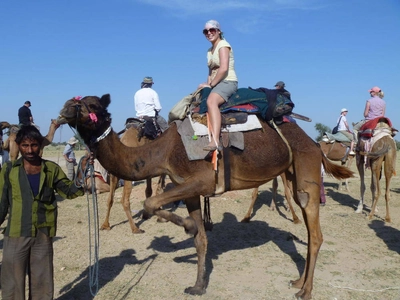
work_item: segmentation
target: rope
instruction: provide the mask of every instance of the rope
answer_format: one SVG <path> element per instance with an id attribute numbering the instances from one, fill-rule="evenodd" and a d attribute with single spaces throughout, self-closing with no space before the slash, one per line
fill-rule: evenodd
<path id="1" fill-rule="evenodd" d="M 89 286 L 91 294 L 93 297 L 97 294 L 99 287 L 98 277 L 99 267 L 99 221 L 98 210 L 97 195 L 95 187 L 94 167 L 92 163 L 88 163 L 88 169 L 90 173 L 90 179 L 92 187 L 92 203 L 90 200 L 89 194 L 87 191 L 88 214 L 89 236 Z M 92 213 L 93 217 L 91 220 L 91 214 Z M 92 229 L 91 223 L 93 223 L 93 227 Z"/>
<path id="2" fill-rule="evenodd" d="M 329 285 L 335 288 L 343 289 L 354 290 L 352 291 L 369 292 L 373 293 L 376 292 L 382 292 L 388 290 L 395 290 L 400 289 L 400 287 L 389 287 L 381 289 L 373 290 L 364 289 L 360 289 L 349 287 L 335 285 L 331 283 L 329 283 Z"/>
<path id="3" fill-rule="evenodd" d="M 273 120 L 269 121 L 269 122 L 273 128 L 277 131 L 278 134 L 282 139 L 286 145 L 288 149 L 289 153 L 289 156 L 290 166 L 293 162 L 293 154 L 290 146 L 289 143 L 285 137 L 282 133 L 280 129 L 277 126 Z"/>
<path id="4" fill-rule="evenodd" d="M 93 159 L 93 153 L 87 149 L 90 154 L 84 170 L 82 167 L 82 161 L 87 157 L 82 157 L 78 163 L 77 172 L 77 176 L 75 177 L 74 184 L 78 187 L 83 187 L 86 192 L 88 211 L 89 254 L 89 287 L 91 295 L 95 297 L 98 292 L 99 286 L 98 276 L 99 270 L 99 223 L 98 206 L 95 182 Z M 87 188 L 85 178 L 86 174 L 89 174 L 91 185 L 91 198 Z M 80 135 L 77 134 L 78 139 L 82 141 Z M 81 175 L 79 179 L 78 173 Z"/>

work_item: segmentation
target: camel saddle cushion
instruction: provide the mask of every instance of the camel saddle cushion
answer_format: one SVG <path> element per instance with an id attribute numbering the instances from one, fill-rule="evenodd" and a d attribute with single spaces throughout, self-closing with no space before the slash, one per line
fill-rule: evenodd
<path id="1" fill-rule="evenodd" d="M 268 121 L 275 118 L 279 118 L 291 112 L 294 106 L 293 102 L 286 96 L 278 90 L 274 89 L 258 88 L 259 89 L 245 88 L 239 88 L 225 103 L 220 106 L 221 113 L 223 113 L 234 109 L 234 107 L 247 104 L 251 104 L 250 111 L 246 111 L 253 113 L 256 112 L 264 119 Z M 211 91 L 211 88 L 205 88 L 200 91 L 201 94 L 199 114 L 204 114 L 207 110 L 207 99 Z M 246 110 L 246 108 L 242 106 L 242 111 Z"/>
<path id="2" fill-rule="evenodd" d="M 374 131 L 376 128 L 378 123 L 381 122 L 387 123 L 390 128 L 392 127 L 392 124 L 389 118 L 383 117 L 379 117 L 368 121 L 364 124 L 362 126 L 360 129 L 360 134 L 359 132 L 360 137 L 369 138 L 370 138 L 374 135 Z"/>

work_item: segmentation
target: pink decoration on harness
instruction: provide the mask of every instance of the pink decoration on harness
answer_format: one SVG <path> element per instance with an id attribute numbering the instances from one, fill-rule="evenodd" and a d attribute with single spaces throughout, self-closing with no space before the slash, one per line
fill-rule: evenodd
<path id="1" fill-rule="evenodd" d="M 89 116 L 92 121 L 96 123 L 98 121 L 97 117 L 95 113 L 89 113 Z"/>
<path id="2" fill-rule="evenodd" d="M 82 99 L 82 96 L 76 96 L 75 95 L 74 100 L 78 100 L 78 101 Z"/>

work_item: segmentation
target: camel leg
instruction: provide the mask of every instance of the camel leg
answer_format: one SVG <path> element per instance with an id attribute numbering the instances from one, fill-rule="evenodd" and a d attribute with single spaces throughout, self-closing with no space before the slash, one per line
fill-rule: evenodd
<path id="1" fill-rule="evenodd" d="M 301 220 L 300 220 L 295 212 L 292 202 L 293 198 L 292 192 L 293 188 L 291 185 L 291 184 L 287 178 L 288 178 L 284 172 L 282 175 L 281 173 L 281 178 L 282 178 L 285 190 L 285 197 L 290 210 L 292 214 L 293 222 L 295 224 L 300 224 L 301 222 Z"/>
<path id="2" fill-rule="evenodd" d="M 347 168 L 349 168 L 350 170 L 353 160 L 354 160 L 354 156 L 348 156 L 347 162 L 346 164 Z M 345 179 L 345 184 L 346 190 L 347 192 L 351 192 L 350 191 L 348 183 L 348 178 Z"/>
<path id="3" fill-rule="evenodd" d="M 296 299 L 301 299 L 306 300 L 311 299 L 311 294 L 313 287 L 313 279 L 318 253 L 323 240 L 319 218 L 320 196 L 321 174 L 321 164 L 305 165 L 300 163 L 303 158 L 301 154 L 294 153 L 296 156 L 294 161 L 296 178 L 293 183 L 293 187 L 296 192 L 294 195 L 296 203 L 301 205 L 303 217 L 308 233 L 307 252 L 307 256 L 304 270 L 299 280 L 291 281 L 290 285 L 301 290 L 295 294 Z"/>
<path id="4" fill-rule="evenodd" d="M 359 174 L 360 178 L 360 200 L 357 208 L 355 212 L 358 213 L 362 213 L 364 204 L 365 183 L 364 174 L 364 156 L 360 155 L 357 155 L 356 161 Z"/>
<path id="5" fill-rule="evenodd" d="M 146 199 L 144 203 L 144 209 L 151 215 L 156 215 L 162 218 L 184 228 L 187 233 L 195 235 L 197 233 L 198 229 L 195 222 L 191 217 L 183 218 L 179 216 L 172 212 L 162 209 L 162 207 L 177 200 L 191 198 L 199 195 L 203 193 L 202 186 L 195 182 L 188 181 L 183 184 L 175 186 L 174 188 L 167 191 L 161 194 L 157 195 L 151 197 Z"/>
<path id="6" fill-rule="evenodd" d="M 278 186 L 278 181 L 276 176 L 273 180 L 272 189 L 273 189 L 272 193 L 272 197 L 270 209 L 272 211 L 276 210 L 276 201 Z"/>
<path id="7" fill-rule="evenodd" d="M 156 194 L 160 194 L 163 193 L 164 190 L 166 185 L 165 184 L 166 179 L 166 175 L 161 175 L 159 178 L 159 180 L 157 186 Z"/>
<path id="8" fill-rule="evenodd" d="M 240 221 L 243 223 L 249 223 L 251 218 L 251 214 L 252 214 L 255 202 L 257 199 L 259 188 L 254 188 L 252 192 L 252 200 L 248 210 L 246 214 L 242 220 Z"/>
<path id="9" fill-rule="evenodd" d="M 100 230 L 109 230 L 111 229 L 109 221 L 110 214 L 111 208 L 113 205 L 114 201 L 115 191 L 117 187 L 118 183 L 118 179 L 116 176 L 112 175 L 110 175 L 110 192 L 108 196 L 107 203 L 107 207 L 105 220 L 100 228 Z"/>
<path id="10" fill-rule="evenodd" d="M 371 161 L 371 183 L 370 190 L 371 188 L 372 201 L 371 210 L 368 216 L 368 219 L 372 219 L 375 213 L 377 202 L 379 198 L 380 194 L 380 187 L 379 182 L 382 165 L 382 163 L 383 157 L 379 157 L 379 158 L 373 161 Z"/>
<path id="11" fill-rule="evenodd" d="M 151 197 L 152 193 L 152 182 L 151 178 L 147 179 L 146 180 L 146 186 L 145 193 L 146 199 Z M 143 220 L 147 220 L 151 218 L 151 215 L 145 210 L 143 210 L 142 214 L 142 218 Z M 125 183 L 129 184 L 129 182 L 132 186 L 132 182 L 125 181 Z"/>
<path id="12" fill-rule="evenodd" d="M 132 231 L 132 233 L 136 234 L 139 233 L 144 233 L 144 230 L 143 230 L 138 227 L 137 226 L 133 220 L 132 215 L 130 201 L 130 197 L 132 190 L 132 181 L 128 181 L 126 180 L 124 181 L 123 192 L 123 197 L 121 203 L 122 201 L 123 208 L 125 212 Z M 150 180 L 150 185 L 151 183 L 151 178 Z"/>
<path id="13" fill-rule="evenodd" d="M 202 192 L 195 190 L 199 186 L 197 182 L 187 182 L 183 185 L 176 186 L 175 188 L 158 195 L 152 197 L 145 200 L 144 204 L 145 210 L 152 214 L 154 214 L 184 228 L 187 233 L 194 235 L 194 242 L 196 249 L 198 259 L 197 270 L 197 278 L 194 286 L 186 288 L 184 292 L 195 295 L 203 295 L 206 291 L 206 277 L 205 263 L 207 247 L 207 238 L 204 227 L 201 210 L 200 196 L 197 196 Z M 166 210 L 158 209 L 162 206 L 183 198 L 185 196 L 185 201 L 190 217 L 184 218 Z"/>
<path id="14" fill-rule="evenodd" d="M 198 260 L 197 265 L 197 278 L 194 286 L 185 289 L 185 293 L 196 295 L 201 295 L 205 293 L 207 284 L 206 281 L 206 268 L 205 266 L 206 262 L 207 244 L 208 246 L 207 236 L 204 227 L 202 216 L 201 208 L 200 195 L 189 199 L 184 199 L 190 216 L 196 224 L 198 231 L 194 236 L 194 243 L 196 250 Z"/>
<path id="15" fill-rule="evenodd" d="M 391 179 L 393 175 L 395 172 L 396 152 L 395 150 L 394 152 L 391 156 L 390 153 L 385 158 L 385 164 L 384 169 L 385 173 L 386 185 L 385 193 L 386 207 L 386 212 L 385 221 L 390 223 L 391 219 L 389 210 L 390 198 L 390 185 Z"/>
<path id="16" fill-rule="evenodd" d="M 318 194 L 313 196 L 318 198 L 315 199 L 317 200 L 309 199 L 309 202 L 313 202 L 308 205 L 303 211 L 303 216 L 308 232 L 307 255 L 305 267 L 300 279 L 290 282 L 290 285 L 296 288 L 300 288 L 300 291 L 296 293 L 296 299 L 311 299 L 311 293 L 313 286 L 313 280 L 315 267 L 319 250 L 323 240 L 319 219 L 319 191 Z M 308 197 L 306 193 L 300 193 L 299 197 Z"/>

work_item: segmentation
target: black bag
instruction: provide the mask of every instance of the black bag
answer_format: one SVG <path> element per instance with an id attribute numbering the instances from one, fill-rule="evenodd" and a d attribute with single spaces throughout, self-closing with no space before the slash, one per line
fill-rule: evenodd
<path id="1" fill-rule="evenodd" d="M 332 134 L 336 134 L 338 131 L 338 127 L 340 123 L 342 116 L 339 118 L 339 120 L 336 126 L 333 128 L 332 133 Z"/>

